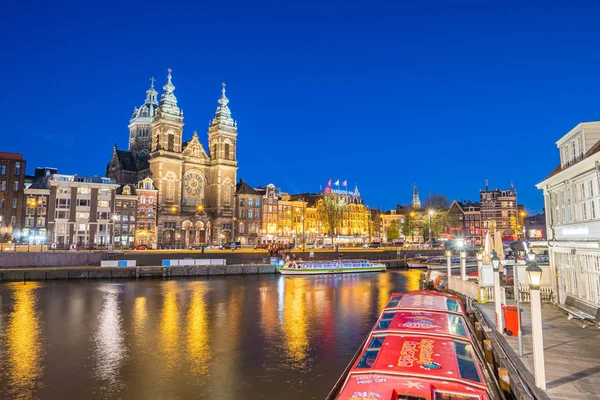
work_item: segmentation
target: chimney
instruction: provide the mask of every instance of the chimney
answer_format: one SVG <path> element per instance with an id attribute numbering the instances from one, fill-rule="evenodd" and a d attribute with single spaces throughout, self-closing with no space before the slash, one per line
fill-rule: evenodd
<path id="1" fill-rule="evenodd" d="M 485 179 L 485 189 L 487 192 L 488 188 L 488 179 Z"/>

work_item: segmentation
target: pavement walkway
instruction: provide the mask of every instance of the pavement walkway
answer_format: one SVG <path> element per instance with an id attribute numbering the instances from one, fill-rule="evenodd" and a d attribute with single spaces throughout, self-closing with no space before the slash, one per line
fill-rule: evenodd
<path id="1" fill-rule="evenodd" d="M 600 329 L 594 326 L 582 327 L 583 323 L 574 319 L 569 321 L 565 312 L 553 305 L 544 303 L 542 307 L 542 314 L 544 341 L 547 394 L 552 399 L 566 399 L 570 400 L 589 399 L 600 399 Z M 533 375 L 533 364 L 530 309 L 530 303 L 525 303 L 520 305 L 523 310 L 522 318 L 523 334 L 523 355 L 521 359 Z M 481 306 L 492 322 L 495 321 L 494 303 L 488 303 Z M 518 337 L 503 335 L 517 355 L 518 353 Z"/>

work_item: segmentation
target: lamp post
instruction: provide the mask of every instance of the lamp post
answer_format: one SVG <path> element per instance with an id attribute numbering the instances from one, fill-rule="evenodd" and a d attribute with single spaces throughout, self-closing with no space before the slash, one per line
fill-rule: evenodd
<path id="1" fill-rule="evenodd" d="M 409 229 L 412 239 L 412 245 L 414 245 L 414 232 L 412 226 L 412 221 L 415 216 L 415 212 L 414 211 L 410 211 L 409 216 Z"/>
<path id="2" fill-rule="evenodd" d="M 448 284 L 449 287 L 450 283 L 449 284 L 452 271 L 451 259 L 452 257 L 452 253 L 451 249 L 446 251 L 447 265 Z"/>
<path id="3" fill-rule="evenodd" d="M 496 327 L 498 332 L 503 334 L 503 324 L 502 307 L 501 298 L 500 277 L 499 272 L 500 260 L 495 250 L 492 250 L 492 256 L 491 261 L 493 269 L 494 275 L 494 296 L 496 319 Z"/>
<path id="4" fill-rule="evenodd" d="M 519 356 L 523 357 L 523 346 L 522 337 L 521 320 L 520 297 L 519 285 L 518 276 L 518 265 L 519 251 L 515 251 L 515 259 L 513 269 L 514 291 L 514 295 L 517 308 L 517 313 L 518 335 L 518 344 Z"/>
<path id="5" fill-rule="evenodd" d="M 481 287 L 482 269 L 482 265 L 483 255 L 480 249 L 476 254 L 477 263 L 478 271 L 478 283 Z"/>
<path id="6" fill-rule="evenodd" d="M 464 249 L 463 248 L 460 252 L 460 264 L 461 278 L 464 282 L 465 281 L 467 280 L 466 269 L 466 250 Z"/>
<path id="7" fill-rule="evenodd" d="M 431 223 L 431 219 L 434 213 L 434 211 L 433 210 L 429 210 L 428 214 L 429 220 L 429 243 L 430 245 L 429 247 L 431 250 L 432 246 L 432 234 Z"/>
<path id="8" fill-rule="evenodd" d="M 535 260 L 535 255 L 531 252 L 526 270 L 529 277 L 531 308 L 532 336 L 533 346 L 534 375 L 536 386 L 543 390 L 546 390 L 543 337 L 541 307 L 540 286 L 542 270 L 537 264 Z"/>

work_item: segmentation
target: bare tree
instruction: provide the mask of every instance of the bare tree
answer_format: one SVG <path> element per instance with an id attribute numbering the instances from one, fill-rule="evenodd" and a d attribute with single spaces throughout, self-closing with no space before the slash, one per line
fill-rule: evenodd
<path id="1" fill-rule="evenodd" d="M 426 197 L 422 207 L 425 209 L 447 209 L 450 207 L 450 203 L 445 195 L 441 194 L 430 193 L 430 195 Z"/>
<path id="2" fill-rule="evenodd" d="M 347 208 L 347 203 L 341 196 L 334 194 L 326 194 L 318 201 L 317 208 L 317 214 L 327 233 L 333 237 L 343 218 L 343 215 Z"/>

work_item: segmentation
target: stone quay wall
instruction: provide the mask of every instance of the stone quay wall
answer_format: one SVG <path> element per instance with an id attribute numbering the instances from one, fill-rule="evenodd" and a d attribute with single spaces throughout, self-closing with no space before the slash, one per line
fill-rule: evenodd
<path id="1" fill-rule="evenodd" d="M 81 266 L 94 265 L 99 266 L 101 261 L 106 258 L 105 253 L 99 252 L 9 252 L 0 252 L 0 268 L 36 267 L 52 267 Z"/>
<path id="2" fill-rule="evenodd" d="M 274 274 L 277 270 L 276 266 L 263 265 L 239 266 L 201 266 L 179 267 L 132 267 L 112 268 L 108 267 L 98 268 L 49 268 L 35 269 L 27 268 L 0 270 L 0 281 L 17 281 L 22 282 L 38 280 L 58 280 L 81 279 L 121 279 L 154 278 L 186 277 L 236 275 Z"/>

